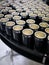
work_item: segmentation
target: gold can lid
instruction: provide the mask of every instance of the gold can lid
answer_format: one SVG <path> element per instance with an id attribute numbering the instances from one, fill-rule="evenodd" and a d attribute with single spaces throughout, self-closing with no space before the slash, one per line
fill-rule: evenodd
<path id="1" fill-rule="evenodd" d="M 7 12 L 9 10 L 6 9 L 2 9 L 1 12 Z"/>
<path id="2" fill-rule="evenodd" d="M 41 31 L 37 31 L 36 33 L 35 31 L 35 35 L 34 33 L 35 37 L 36 37 L 40 39 L 42 39 L 46 38 L 46 33 L 45 33 Z"/>
<path id="3" fill-rule="evenodd" d="M 45 15 L 47 16 L 45 17 L 49 17 L 49 13 Z"/>
<path id="4" fill-rule="evenodd" d="M 31 24 L 28 26 L 32 29 L 36 29 L 35 30 L 39 29 L 39 25 L 35 24 Z"/>
<path id="5" fill-rule="evenodd" d="M 38 16 L 41 17 L 45 17 L 45 14 L 38 13 Z"/>
<path id="6" fill-rule="evenodd" d="M 49 17 L 43 17 L 42 20 L 45 21 L 49 21 Z"/>
<path id="7" fill-rule="evenodd" d="M 11 10 L 12 10 L 12 7 L 7 7 L 4 9 Z"/>
<path id="8" fill-rule="evenodd" d="M 19 25 L 24 25 L 25 23 L 25 21 L 23 20 L 19 20 L 15 22 Z"/>
<path id="9" fill-rule="evenodd" d="M 20 8 L 17 8 L 16 10 L 17 12 L 21 12 L 24 11 Z"/>
<path id="10" fill-rule="evenodd" d="M 46 27 L 45 32 L 49 34 L 49 28 L 47 28 Z"/>
<path id="11" fill-rule="evenodd" d="M 47 38 L 49 41 L 49 36 Z"/>
<path id="12" fill-rule="evenodd" d="M 49 24 L 45 22 L 41 22 L 39 25 L 44 28 L 49 27 Z"/>
<path id="13" fill-rule="evenodd" d="M 43 10 L 42 11 L 41 13 L 44 14 L 46 14 L 49 13 Z"/>
<path id="14" fill-rule="evenodd" d="M 32 35 L 33 34 L 33 30 L 29 29 L 25 29 L 21 32 L 25 35 Z"/>
<path id="15" fill-rule="evenodd" d="M 29 14 L 26 12 L 22 12 L 19 14 L 23 17 L 25 17 Z"/>
<path id="16" fill-rule="evenodd" d="M 38 11 L 42 11 L 42 8 L 38 8 Z"/>
<path id="17" fill-rule="evenodd" d="M 8 21 L 6 24 L 6 26 L 14 26 L 15 24 L 16 23 L 12 21 Z"/>
<path id="18" fill-rule="evenodd" d="M 4 18 L 10 18 L 14 17 L 10 14 L 8 14 L 4 16 L 6 17 Z"/>
<path id="19" fill-rule="evenodd" d="M 48 8 L 44 9 L 47 11 L 45 12 L 49 12 L 49 9 Z"/>
<path id="20" fill-rule="evenodd" d="M 0 18 L 4 16 L 4 14 L 0 14 Z"/>
<path id="21" fill-rule="evenodd" d="M 21 16 L 14 16 L 13 19 L 16 20 L 20 20 L 21 18 Z"/>
<path id="22" fill-rule="evenodd" d="M 23 26 L 18 25 L 14 25 L 16 26 L 13 26 L 13 30 L 18 31 L 22 30 L 23 28 Z"/>
<path id="23" fill-rule="evenodd" d="M 9 13 L 16 12 L 16 10 L 9 10 Z"/>
<path id="24" fill-rule="evenodd" d="M 42 13 L 40 11 L 36 10 L 35 9 L 34 14 Z"/>
<path id="25" fill-rule="evenodd" d="M 36 17 L 38 15 L 36 14 L 32 13 L 34 14 L 29 14 L 30 17 Z"/>
<path id="26" fill-rule="evenodd" d="M 15 16 L 19 15 L 19 13 L 17 12 L 12 12 L 12 15 Z"/>
<path id="27" fill-rule="evenodd" d="M 29 16 L 30 16 L 34 13 L 32 12 L 33 11 L 29 12 Z"/>
<path id="28" fill-rule="evenodd" d="M 8 22 L 10 20 L 7 18 L 2 18 L 0 19 L 1 21 L 0 22 Z"/>
<path id="29" fill-rule="evenodd" d="M 26 23 L 30 24 L 35 23 L 35 20 L 31 19 L 27 19 L 26 22 Z"/>

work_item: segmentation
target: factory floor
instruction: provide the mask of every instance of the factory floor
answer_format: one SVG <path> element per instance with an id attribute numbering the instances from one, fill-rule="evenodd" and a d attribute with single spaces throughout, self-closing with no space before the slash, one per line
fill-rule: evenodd
<path id="1" fill-rule="evenodd" d="M 13 53 L 16 54 L 12 56 L 12 55 L 10 51 L 12 50 L 8 47 L 0 40 L 0 65 L 43 65 L 39 63 L 38 63 L 27 58 L 15 52 Z"/>

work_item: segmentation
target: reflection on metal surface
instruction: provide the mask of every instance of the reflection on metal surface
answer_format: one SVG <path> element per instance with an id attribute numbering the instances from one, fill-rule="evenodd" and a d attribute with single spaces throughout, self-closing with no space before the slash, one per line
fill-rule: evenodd
<path id="1" fill-rule="evenodd" d="M 1 51 L 0 56 L 0 65 L 41 65 L 43 64 L 38 63 L 26 58 L 25 57 L 20 55 L 14 51 L 12 49 L 12 52 L 10 48 L 8 48 L 0 39 L 0 53 Z M 13 56 L 13 54 L 14 54 L 14 55 Z"/>

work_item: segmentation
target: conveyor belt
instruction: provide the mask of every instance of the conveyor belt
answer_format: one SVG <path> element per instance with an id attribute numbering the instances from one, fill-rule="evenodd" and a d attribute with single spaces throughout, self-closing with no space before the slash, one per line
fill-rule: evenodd
<path id="1" fill-rule="evenodd" d="M 2 41 L 12 49 L 19 53 L 20 54 L 28 58 L 36 61 L 42 63 L 42 62 L 44 55 L 45 54 L 40 53 L 35 50 L 30 49 L 15 41 L 10 37 L 8 36 L 4 33 L 0 32 L 0 37 Z"/>

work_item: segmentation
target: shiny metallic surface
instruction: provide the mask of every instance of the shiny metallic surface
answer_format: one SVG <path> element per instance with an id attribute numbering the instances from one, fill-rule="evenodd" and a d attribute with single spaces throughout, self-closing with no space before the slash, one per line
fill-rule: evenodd
<path id="1" fill-rule="evenodd" d="M 8 47 L 0 40 L 0 53 L 1 51 L 0 56 L 0 65 L 43 65 L 39 63 L 38 63 L 27 58 L 19 54 L 14 51 L 12 52 L 16 55 L 12 55 L 11 53 L 11 49 Z"/>

